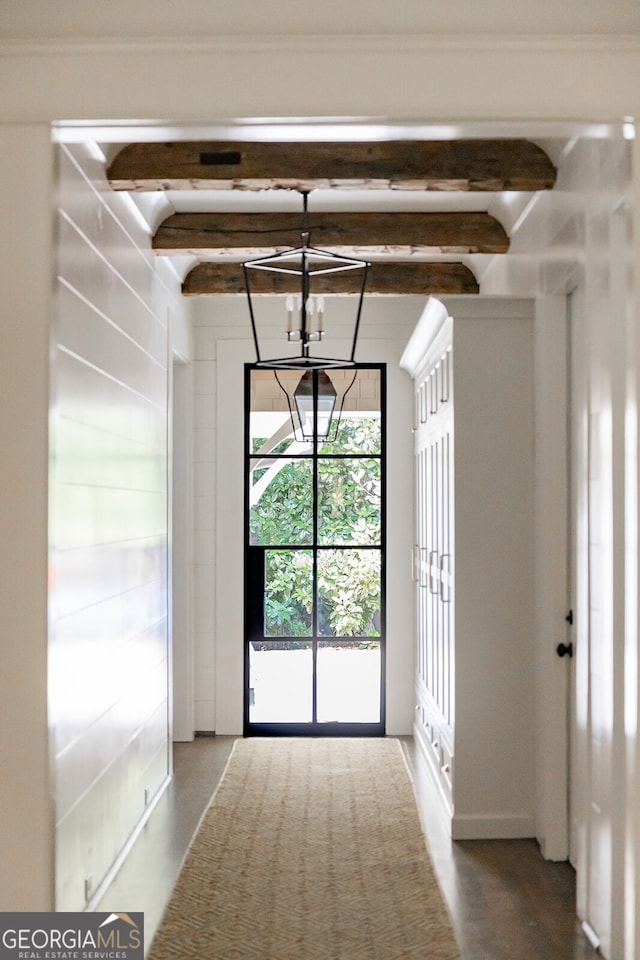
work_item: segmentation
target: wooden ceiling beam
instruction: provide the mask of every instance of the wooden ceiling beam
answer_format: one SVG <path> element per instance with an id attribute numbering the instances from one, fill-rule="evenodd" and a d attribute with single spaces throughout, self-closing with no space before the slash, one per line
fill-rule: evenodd
<path id="1" fill-rule="evenodd" d="M 182 141 L 163 143 L 133 143 L 123 148 L 110 165 L 107 175 L 113 189 L 145 191 L 199 189 L 238 189 L 242 190 L 285 189 L 308 190 L 322 188 L 490 191 L 533 191 L 551 188 L 555 183 L 556 171 L 548 156 L 540 147 L 524 139 L 460 139 L 429 141 L 323 142 Z"/>
<path id="2" fill-rule="evenodd" d="M 479 287 L 475 277 L 470 269 L 461 263 L 453 262 L 378 262 L 371 263 L 366 288 L 366 295 L 478 294 Z M 222 263 L 204 262 L 193 268 L 187 275 L 183 283 L 182 292 L 185 296 L 207 296 L 223 294 L 246 294 L 243 268 L 240 263 Z M 299 281 L 294 277 L 284 274 L 273 274 L 262 271 L 253 271 L 252 286 L 254 292 L 270 296 L 299 292 Z M 341 295 L 359 292 L 359 280 L 352 271 L 314 280 L 314 294 Z M 326 289 L 322 287 L 321 280 L 326 281 Z"/>
<path id="3" fill-rule="evenodd" d="M 398 254 L 405 256 L 418 252 L 427 254 L 506 253 L 509 247 L 509 240 L 501 224 L 493 217 L 485 213 L 360 213 L 310 213 L 308 220 L 311 246 L 347 255 Z M 207 257 L 216 252 L 232 253 L 246 259 L 300 246 L 301 215 L 284 213 L 238 214 L 182 213 L 171 216 L 160 225 L 152 241 L 153 250 L 160 255 L 188 254 Z"/>

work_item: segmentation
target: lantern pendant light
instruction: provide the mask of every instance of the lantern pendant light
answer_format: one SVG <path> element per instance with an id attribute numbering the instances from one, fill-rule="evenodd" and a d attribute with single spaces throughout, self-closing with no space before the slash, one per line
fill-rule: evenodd
<path id="1" fill-rule="evenodd" d="M 302 191 L 303 213 L 299 246 L 275 254 L 246 261 L 243 266 L 248 305 L 256 356 L 256 367 L 273 370 L 279 385 L 287 398 L 294 434 L 298 440 L 326 440 L 336 436 L 345 397 L 355 381 L 356 373 L 351 376 L 332 376 L 330 371 L 353 367 L 369 265 L 366 261 L 345 256 L 311 246 L 308 210 L 308 191 Z M 353 294 L 354 308 L 349 335 L 350 346 L 345 356 L 318 356 L 313 350 L 324 340 L 327 333 L 326 299 L 333 294 Z M 273 339 L 273 324 L 262 325 L 257 322 L 257 301 L 266 293 L 285 294 L 285 340 L 293 346 L 289 355 L 267 358 L 259 340 Z M 302 375 L 294 387 L 290 376 L 278 375 L 278 371 L 301 371 Z M 335 340 L 344 343 L 344 323 L 338 331 L 333 331 Z"/>
<path id="2" fill-rule="evenodd" d="M 308 191 L 302 191 L 303 203 L 303 214 L 300 245 L 275 254 L 246 261 L 243 265 L 246 292 L 258 367 L 276 369 L 320 370 L 354 365 L 356 348 L 369 263 L 364 261 L 310 246 L 310 229 L 308 221 Z M 294 347 L 289 356 L 265 358 L 260 342 L 257 301 L 265 292 L 286 294 L 286 325 L 284 333 L 287 342 Z M 354 311 L 349 334 L 350 348 L 346 355 L 329 357 L 314 355 L 313 346 L 322 342 L 327 334 L 326 295 L 354 293 Z M 345 282 L 344 276 L 331 288 L 336 275 L 350 273 L 351 282 Z M 345 333 L 342 328 L 337 335 L 342 339 Z M 271 275 L 267 281 L 264 277 L 265 273 Z"/>
<path id="3" fill-rule="evenodd" d="M 352 368 L 341 370 L 334 368 L 330 370 L 305 370 L 299 378 L 296 371 L 274 370 L 274 376 L 287 401 L 294 438 L 301 442 L 331 442 L 336 440 L 346 396 L 354 385 L 357 375 L 357 370 Z"/>

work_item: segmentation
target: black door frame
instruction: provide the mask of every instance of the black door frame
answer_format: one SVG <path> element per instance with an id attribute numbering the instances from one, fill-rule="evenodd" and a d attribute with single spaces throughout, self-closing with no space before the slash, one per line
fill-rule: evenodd
<path id="1" fill-rule="evenodd" d="M 381 532 L 379 549 L 381 560 L 380 635 L 376 638 L 380 643 L 380 720 L 376 722 L 322 722 L 315 720 L 308 722 L 250 722 L 250 649 L 251 637 L 263 634 L 264 612 L 263 608 L 265 551 L 275 549 L 323 549 L 317 543 L 315 519 L 313 543 L 309 545 L 255 545 L 250 543 L 249 507 L 250 499 L 250 462 L 252 458 L 250 447 L 250 385 L 251 371 L 259 368 L 254 363 L 245 365 L 244 510 L 244 624 L 243 635 L 244 657 L 243 710 L 243 736 L 296 736 L 321 737 L 385 736 L 386 727 L 386 363 L 364 363 L 355 365 L 357 370 L 373 369 L 380 372 L 381 443 L 380 450 L 381 494 Z M 315 717 L 317 643 L 333 638 L 312 636 L 308 638 L 313 646 L 313 692 Z M 315 474 L 320 456 L 316 443 L 312 452 L 304 456 L 313 458 Z M 314 484 L 314 514 L 316 513 L 317 491 Z M 262 581 L 261 591 L 254 587 Z M 343 545 L 335 545 L 339 550 Z M 348 549 L 353 545 L 344 545 Z"/>

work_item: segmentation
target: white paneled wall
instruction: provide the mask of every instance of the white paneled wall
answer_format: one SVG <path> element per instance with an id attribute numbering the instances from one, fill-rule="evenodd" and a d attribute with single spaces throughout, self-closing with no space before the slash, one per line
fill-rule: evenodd
<path id="1" fill-rule="evenodd" d="M 633 914 L 624 915 L 625 831 L 625 709 L 625 630 L 632 631 L 634 650 L 637 643 L 637 623 L 626 616 L 628 536 L 632 531 L 625 513 L 635 485 L 635 447 L 628 447 L 635 397 L 625 397 L 626 350 L 631 318 L 630 228 L 629 224 L 630 144 L 622 139 L 580 139 L 568 145 L 560 164 L 557 188 L 566 202 L 556 207 L 555 216 L 538 219 L 539 236 L 527 238 L 545 252 L 538 272 L 539 314 L 542 322 L 546 296 L 571 293 L 571 350 L 570 354 L 572 478 L 571 519 L 575 549 L 566 606 L 574 608 L 575 625 L 569 636 L 575 647 L 575 666 L 565 661 L 550 662 L 539 672 L 540 695 L 566 673 L 578 702 L 569 704 L 572 720 L 570 797 L 571 853 L 578 872 L 578 911 L 605 957 L 638 956 L 629 940 L 625 949 L 625 925 L 633 922 Z M 562 610 L 557 608 L 555 622 L 546 618 L 548 653 L 563 636 Z M 568 239 L 575 250 L 573 258 L 562 262 Z M 538 701 L 539 722 L 544 723 L 545 699 Z M 634 452 L 634 470 L 629 472 L 628 452 Z M 545 553 L 552 572 L 554 550 Z M 551 828 L 552 809 L 548 809 L 547 826 Z M 559 531 L 560 546 L 566 531 Z"/>
<path id="2" fill-rule="evenodd" d="M 215 562 L 216 464 L 216 342 L 210 328 L 196 326 L 194 340 L 195 359 L 194 368 L 194 557 L 195 561 L 194 590 L 194 628 L 196 671 L 194 716 L 195 730 L 202 732 L 221 731 L 216 721 L 214 620 L 215 616 L 216 568 Z"/>
<path id="3" fill-rule="evenodd" d="M 578 812 L 581 825 L 578 847 L 579 883 L 578 887 L 579 911 L 598 937 L 605 957 L 622 957 L 625 932 L 623 881 L 625 866 L 625 824 L 626 736 L 624 714 L 635 701 L 625 702 L 624 671 L 635 664 L 637 641 L 637 618 L 627 618 L 625 592 L 636 589 L 628 578 L 627 529 L 633 537 L 628 497 L 635 494 L 635 480 L 626 467 L 628 453 L 636 454 L 635 437 L 628 430 L 635 422 L 636 396 L 626 392 L 626 353 L 631 319 L 629 254 L 631 234 L 628 201 L 630 186 L 630 151 L 628 143 L 578 143 L 568 158 L 566 177 L 581 189 L 586 273 L 575 298 L 575 335 L 584 364 L 579 373 L 583 405 L 574 411 L 574 422 L 585 428 L 575 454 L 579 501 L 584 505 L 588 534 L 579 557 L 577 592 L 585 599 L 577 611 L 578 667 L 580 679 L 577 692 L 579 716 L 577 743 L 580 759 L 576 787 L 581 800 Z M 625 640 L 627 630 L 634 651 L 629 661 Z M 637 799 L 633 798 L 629 815 L 634 818 Z"/>
<path id="4" fill-rule="evenodd" d="M 491 269 L 484 279 L 483 291 L 536 294 L 537 378 L 537 506 L 536 631 L 538 835 L 548 856 L 566 856 L 567 808 L 557 802 L 569 773 L 569 851 L 578 871 L 578 913 L 605 957 L 630 960 L 639 954 L 631 932 L 637 924 L 634 874 L 637 796 L 624 785 L 634 783 L 633 753 L 637 727 L 637 525 L 637 399 L 634 315 L 632 301 L 631 144 L 620 138 L 579 138 L 568 142 L 558 159 L 558 180 L 554 191 L 535 199 L 529 216 L 513 233 L 511 250 L 523 254 L 511 267 Z M 575 661 L 557 658 L 556 644 L 570 640 L 574 643 Z M 567 422 L 567 400 L 570 404 L 570 477 L 562 437 Z M 569 632 L 564 619 L 569 607 L 574 609 L 574 626 Z M 570 527 L 562 520 L 569 493 Z M 567 744 L 566 716 L 571 719 L 570 740 Z"/>
<path id="5" fill-rule="evenodd" d="M 403 366 L 415 380 L 416 552 L 417 660 L 415 733 L 418 766 L 430 769 L 451 834 L 456 839 L 526 837 L 534 834 L 533 707 L 532 675 L 533 473 L 532 302 L 524 299 L 447 297 L 444 302 L 431 298 L 402 358 Z M 425 820 L 434 815 L 433 790 L 426 795 L 418 787 L 418 801 Z"/>
<path id="6" fill-rule="evenodd" d="M 168 458 L 169 385 L 169 325 L 180 328 L 176 279 L 150 253 L 150 237 L 135 217 L 127 199 L 108 190 L 101 161 L 87 145 L 58 147 L 56 292 L 51 345 L 49 718 L 54 779 L 56 831 L 56 910 L 79 910 L 89 903 L 167 779 L 170 769 L 168 548 L 170 528 Z"/>

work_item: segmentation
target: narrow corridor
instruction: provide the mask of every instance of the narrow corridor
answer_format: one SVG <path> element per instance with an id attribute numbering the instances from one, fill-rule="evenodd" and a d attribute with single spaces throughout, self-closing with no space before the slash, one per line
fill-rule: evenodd
<path id="1" fill-rule="evenodd" d="M 437 816 L 427 826 L 430 853 L 451 913 L 464 960 L 595 960 L 599 956 L 586 939 L 575 916 L 575 876 L 569 864 L 544 862 L 535 840 L 451 842 Z M 145 941 L 148 948 L 167 901 L 189 843 L 212 794 L 223 774 L 235 737 L 198 737 L 191 743 L 174 744 L 175 777 L 137 841 L 126 862 L 96 908 L 101 911 L 143 911 L 145 915 Z M 410 768 L 412 762 L 413 742 L 409 737 L 403 739 Z"/>

